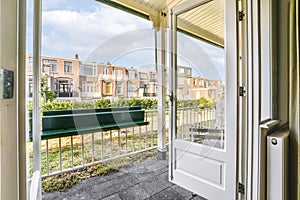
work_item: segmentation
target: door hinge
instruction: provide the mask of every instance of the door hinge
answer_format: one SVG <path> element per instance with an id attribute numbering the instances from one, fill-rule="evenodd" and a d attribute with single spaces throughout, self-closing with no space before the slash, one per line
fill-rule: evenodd
<path id="1" fill-rule="evenodd" d="M 0 70 L 0 99 L 11 99 L 13 98 L 14 90 L 14 73 L 13 71 L 2 68 Z"/>
<path id="2" fill-rule="evenodd" d="M 238 15 L 239 13 L 239 21 L 242 21 L 244 19 L 245 15 L 244 11 L 242 10 L 243 11 L 239 11 Z"/>
<path id="3" fill-rule="evenodd" d="M 238 183 L 238 193 L 245 194 L 245 185 L 241 183 Z"/>
<path id="4" fill-rule="evenodd" d="M 245 97 L 246 95 L 246 87 L 242 86 L 240 86 L 239 89 L 239 96 L 241 97 Z"/>

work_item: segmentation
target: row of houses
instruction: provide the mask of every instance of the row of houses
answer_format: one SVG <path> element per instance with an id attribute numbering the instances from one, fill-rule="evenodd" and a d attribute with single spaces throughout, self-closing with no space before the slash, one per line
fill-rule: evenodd
<path id="1" fill-rule="evenodd" d="M 122 98 L 142 98 L 157 97 L 158 81 L 157 72 L 153 71 L 142 71 L 134 67 L 127 68 L 122 66 L 114 66 L 110 64 L 100 64 L 92 62 L 79 61 L 77 53 L 74 59 L 61 58 L 45 56 L 41 56 L 41 66 L 42 76 L 46 77 L 48 88 L 57 94 L 59 98 L 78 99 L 85 100 L 103 98 L 113 99 Z M 224 95 L 224 82 L 220 80 L 210 80 L 198 77 L 192 77 L 192 70 L 190 67 L 178 66 L 178 90 L 177 95 L 178 99 L 196 99 L 202 96 L 210 98 L 214 100 L 222 99 Z M 32 55 L 27 55 L 27 76 L 29 80 L 28 91 L 30 98 L 32 95 L 33 89 L 32 79 L 33 81 L 32 66 Z M 168 84 L 164 87 L 168 88 Z"/>

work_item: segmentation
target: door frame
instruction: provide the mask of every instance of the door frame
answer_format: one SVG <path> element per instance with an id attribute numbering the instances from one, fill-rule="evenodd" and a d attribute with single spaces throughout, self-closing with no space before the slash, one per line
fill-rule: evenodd
<path id="1" fill-rule="evenodd" d="M 25 99 L 25 69 L 26 41 L 26 0 L 22 1 L 18 0 L 2 0 L 0 4 L 0 17 L 1 21 L 0 26 L 0 68 L 10 70 L 14 72 L 13 99 L 0 99 L 0 106 L 1 110 L 0 117 L 0 199 L 26 199 L 26 147 L 25 114 L 26 110 Z"/>
<path id="2" fill-rule="evenodd" d="M 233 133 L 230 140 L 226 140 L 224 150 L 220 150 L 227 153 L 225 155 L 233 155 L 225 157 L 228 164 L 226 162 L 226 168 L 236 172 L 233 178 L 229 170 L 225 170 L 225 177 L 232 177 L 231 181 L 227 182 L 225 187 L 228 192 L 225 199 L 237 199 L 238 195 L 238 175 L 240 170 L 238 166 L 239 160 L 239 150 L 238 146 L 239 130 L 239 105 L 240 99 L 238 95 L 239 81 L 238 54 L 238 22 L 237 18 L 238 6 L 236 0 L 228 0 L 225 4 L 225 28 L 226 26 L 225 32 L 224 45 L 226 50 L 225 57 L 226 66 L 233 66 L 233 67 L 226 69 L 226 77 L 234 77 L 236 78 L 226 79 L 226 99 L 231 96 L 230 103 L 226 103 L 226 110 L 236 110 L 236 112 L 226 112 L 226 133 Z M 169 180 L 173 183 L 174 175 L 174 154 L 175 156 L 174 147 L 175 138 L 177 131 L 177 98 L 176 94 L 177 88 L 177 56 L 176 58 L 177 50 L 177 16 L 182 13 L 209 2 L 211 0 L 204 0 L 200 1 L 194 0 L 188 0 L 177 7 L 169 11 L 170 43 L 169 47 L 170 51 L 170 107 L 170 132 L 169 145 L 170 149 L 169 170 Z M 227 148 L 229 147 L 235 147 L 233 148 Z M 225 178 L 226 182 L 227 178 Z"/>

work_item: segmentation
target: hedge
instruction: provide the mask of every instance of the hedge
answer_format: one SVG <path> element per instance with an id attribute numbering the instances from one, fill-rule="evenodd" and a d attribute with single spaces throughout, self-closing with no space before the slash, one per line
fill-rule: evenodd
<path id="1" fill-rule="evenodd" d="M 111 102 L 110 100 L 106 99 L 100 99 L 96 101 L 71 102 L 66 102 L 68 101 L 63 102 L 53 101 L 47 101 L 46 104 L 42 103 L 42 111 L 57 110 L 61 110 L 82 109 L 105 108 L 110 107 L 139 106 L 143 107 L 141 108 L 147 110 L 153 109 L 157 109 L 157 99 L 141 99 L 135 98 L 137 99 L 120 99 L 116 101 Z M 179 100 L 178 103 L 178 107 L 182 108 L 183 107 L 209 106 L 213 106 L 216 102 L 204 97 L 194 100 Z M 28 109 L 32 111 L 32 102 L 30 102 Z M 166 101 L 166 104 L 168 104 L 168 101 Z"/>

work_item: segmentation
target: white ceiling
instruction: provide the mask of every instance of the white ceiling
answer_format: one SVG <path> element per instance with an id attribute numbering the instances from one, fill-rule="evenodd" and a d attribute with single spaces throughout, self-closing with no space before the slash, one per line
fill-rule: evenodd
<path id="1" fill-rule="evenodd" d="M 224 0 L 213 0 L 199 7 L 193 9 L 178 16 L 178 29 L 189 34 L 196 36 L 220 46 L 224 46 Z M 149 20 L 150 19 L 157 17 L 161 11 L 166 12 L 170 9 L 183 3 L 189 0 L 97 0 L 97 1 L 116 7 L 134 14 L 139 15 L 144 17 L 148 16 Z"/>

